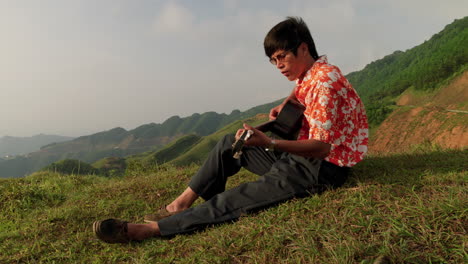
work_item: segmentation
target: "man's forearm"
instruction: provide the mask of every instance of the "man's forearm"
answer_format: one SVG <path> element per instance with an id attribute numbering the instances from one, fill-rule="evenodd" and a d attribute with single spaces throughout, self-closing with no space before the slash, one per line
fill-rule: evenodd
<path id="1" fill-rule="evenodd" d="M 321 158 L 325 158 L 330 153 L 331 145 L 323 142 L 312 139 L 306 140 L 281 140 L 275 139 L 275 148 L 281 151 L 287 152 L 298 155 L 308 157 Z"/>

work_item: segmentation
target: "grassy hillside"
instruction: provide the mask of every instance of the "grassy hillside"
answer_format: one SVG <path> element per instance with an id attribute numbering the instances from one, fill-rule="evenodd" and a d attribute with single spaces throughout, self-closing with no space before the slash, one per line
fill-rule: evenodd
<path id="1" fill-rule="evenodd" d="M 161 164 L 165 163 L 174 159 L 178 157 L 188 151 L 196 144 L 202 139 L 202 137 L 192 134 L 180 138 L 169 144 L 162 149 L 145 157 L 144 156 L 144 161 L 148 163 Z"/>
<path id="2" fill-rule="evenodd" d="M 40 172 L 24 178 L 0 180 L 0 263 L 362 263 L 370 263 L 379 255 L 388 256 L 393 263 L 464 263 L 468 257 L 466 249 L 468 218 L 467 165 L 468 151 L 420 151 L 383 157 L 379 156 L 369 157 L 354 169 L 353 175 L 343 188 L 288 202 L 253 215 L 242 217 L 239 221 L 208 228 L 194 234 L 162 239 L 155 238 L 141 243 L 132 243 L 128 245 L 111 245 L 103 243 L 95 238 L 91 227 L 93 220 L 115 217 L 141 223 L 144 215 L 167 203 L 183 190 L 197 167 L 193 166 L 178 169 L 166 166 L 159 171 L 136 176 L 112 177 L 102 177 L 90 175 L 65 175 L 56 173 Z M 257 178 L 246 171 L 241 171 L 240 175 L 231 178 L 228 187 Z"/>
<path id="3" fill-rule="evenodd" d="M 377 126 L 392 112 L 395 99 L 402 93 L 409 88 L 421 91 L 432 91 L 443 85 L 449 80 L 468 69 L 468 17 L 459 19 L 448 25 L 440 32 L 431 37 L 430 39 L 419 45 L 403 52 L 397 51 L 381 59 L 368 64 L 363 70 L 351 73 L 346 76 L 356 89 L 363 100 L 372 126 Z"/>
<path id="4" fill-rule="evenodd" d="M 95 168 L 89 164 L 82 162 L 78 160 L 69 159 L 65 159 L 51 164 L 42 169 L 42 171 L 53 172 L 64 174 L 68 174 L 73 175 L 73 174 L 80 175 L 95 174 L 99 174 L 99 171 Z"/>
<path id="5" fill-rule="evenodd" d="M 398 95 L 409 87 L 414 87 L 419 90 L 433 90 L 443 81 L 468 64 L 468 51 L 466 48 L 468 45 L 468 16 L 461 19 L 457 19 L 453 22 L 445 27 L 442 31 L 434 35 L 428 40 L 421 44 L 405 51 L 397 51 L 381 59 L 370 63 L 361 71 L 350 73 L 347 77 L 351 82 L 359 87 L 358 90 L 361 96 L 366 98 L 372 96 Z"/>

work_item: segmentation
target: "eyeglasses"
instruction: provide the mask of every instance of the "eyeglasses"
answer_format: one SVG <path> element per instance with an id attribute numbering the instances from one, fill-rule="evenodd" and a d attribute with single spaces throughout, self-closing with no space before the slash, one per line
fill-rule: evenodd
<path id="1" fill-rule="evenodd" d="M 289 49 L 279 54 L 275 57 L 270 58 L 269 62 L 273 65 L 275 66 L 279 63 L 282 63 L 285 59 L 289 52 L 291 52 L 295 49 Z"/>
<path id="2" fill-rule="evenodd" d="M 276 66 L 279 63 L 283 62 L 286 57 L 291 50 L 286 50 L 288 51 L 285 51 L 279 54 L 275 57 L 270 58 L 270 60 L 269 60 L 271 64 Z"/>

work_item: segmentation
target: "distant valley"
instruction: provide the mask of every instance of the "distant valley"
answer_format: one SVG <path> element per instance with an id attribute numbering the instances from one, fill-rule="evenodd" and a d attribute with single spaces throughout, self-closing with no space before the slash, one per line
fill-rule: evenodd
<path id="1" fill-rule="evenodd" d="M 40 150 L 41 147 L 52 143 L 58 143 L 71 140 L 74 138 L 65 136 L 51 135 L 40 134 L 30 137 L 20 137 L 8 136 L 0 137 L 0 158 L 6 159 L 12 156 L 21 155 Z"/>

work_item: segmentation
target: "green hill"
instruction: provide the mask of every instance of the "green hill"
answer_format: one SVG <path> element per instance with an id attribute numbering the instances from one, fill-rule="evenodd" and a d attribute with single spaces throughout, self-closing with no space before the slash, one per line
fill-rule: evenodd
<path id="1" fill-rule="evenodd" d="M 446 83 L 447 79 L 450 79 L 468 69 L 468 24 L 468 17 L 458 19 L 448 25 L 440 32 L 431 37 L 430 39 L 419 45 L 404 52 L 400 51 L 396 51 L 392 54 L 368 64 L 363 70 L 356 72 L 350 73 L 346 76 L 356 89 L 364 101 L 371 125 L 378 125 L 392 112 L 395 99 L 402 93 L 409 88 L 413 88 L 417 90 L 431 91 Z"/>
<path id="2" fill-rule="evenodd" d="M 193 164 L 191 163 L 200 164 L 205 159 L 210 151 L 221 138 L 227 134 L 233 134 L 241 127 L 244 122 L 254 126 L 262 123 L 268 120 L 267 114 L 260 114 L 250 118 L 239 120 L 227 125 L 214 133 L 210 135 L 203 137 L 191 134 L 175 140 L 159 150 L 146 152 L 122 158 L 127 165 L 126 169 L 132 174 L 146 173 L 160 169 L 160 165 L 169 166 L 174 166 L 181 167 Z M 134 172 L 135 168 L 138 168 L 138 171 Z"/>
<path id="3" fill-rule="evenodd" d="M 109 157 L 102 159 L 92 164 L 93 167 L 98 170 L 97 174 L 104 176 L 120 176 L 124 175 L 125 172 L 127 167 L 127 163 L 125 158 L 115 157 Z"/>
<path id="4" fill-rule="evenodd" d="M 186 152 L 192 147 L 199 142 L 202 137 L 198 136 L 194 134 L 192 134 L 182 137 L 167 145 L 167 146 L 153 154 L 151 154 L 145 158 L 145 161 L 149 163 L 162 164 L 172 160 L 176 158 Z"/>

